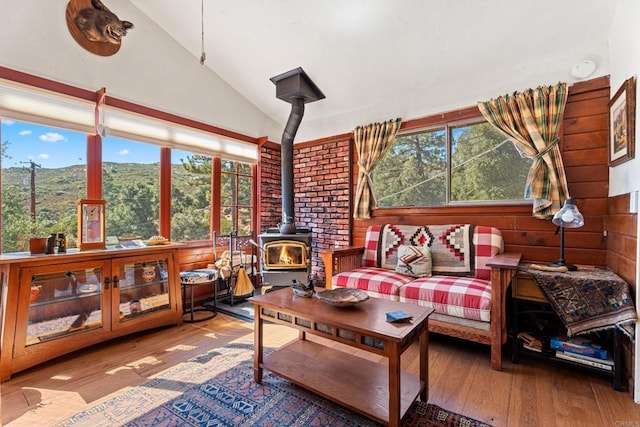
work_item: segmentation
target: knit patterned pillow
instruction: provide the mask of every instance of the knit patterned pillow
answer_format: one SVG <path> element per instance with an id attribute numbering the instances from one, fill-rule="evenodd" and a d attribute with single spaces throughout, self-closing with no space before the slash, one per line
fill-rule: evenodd
<path id="1" fill-rule="evenodd" d="M 396 272 L 408 275 L 414 277 L 418 277 L 431 276 L 432 272 L 432 262 L 430 248 L 426 246 L 421 247 L 408 245 L 400 245 L 398 249 L 398 260 L 396 268 Z"/>

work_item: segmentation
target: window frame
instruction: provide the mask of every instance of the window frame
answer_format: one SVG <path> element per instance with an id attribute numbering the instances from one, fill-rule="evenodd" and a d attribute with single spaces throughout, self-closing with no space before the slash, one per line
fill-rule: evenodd
<path id="1" fill-rule="evenodd" d="M 68 130 L 85 132 L 87 150 L 86 169 L 87 197 L 100 198 L 102 194 L 102 134 L 106 135 L 113 130 L 113 135 L 134 142 L 150 143 L 159 147 L 161 151 L 160 162 L 160 195 L 159 217 L 161 234 L 170 235 L 171 207 L 171 168 L 170 153 L 173 148 L 203 153 L 220 162 L 220 158 L 242 163 L 250 166 L 252 184 L 250 197 L 251 203 L 251 232 L 255 233 L 257 199 L 257 167 L 260 139 L 137 104 L 108 96 L 105 88 L 93 92 L 7 68 L 0 67 L 0 81 L 7 82 L 8 87 L 18 90 L 25 88 L 28 93 L 32 92 L 49 94 L 53 103 L 64 102 L 84 108 L 88 105 L 93 110 L 90 117 L 96 121 L 83 120 L 90 115 L 85 113 L 84 119 L 78 119 L 85 127 L 77 130 L 75 125 Z M 127 134 L 127 126 L 120 128 L 104 126 L 105 113 L 112 114 L 119 113 L 118 120 L 124 116 L 160 127 L 168 132 L 169 138 L 165 140 L 137 134 Z M 68 129 L 67 123 L 53 118 L 34 116 L 38 120 L 27 120 L 20 111 L 9 108 L 0 109 L 2 117 L 7 119 L 30 122 L 38 125 Z M 211 176 L 212 188 L 211 212 L 220 213 L 219 199 L 213 198 L 216 193 L 215 185 L 221 186 L 220 170 L 213 167 Z M 210 223 L 210 232 L 219 231 L 219 222 L 212 219 Z M 186 245 L 200 246 L 209 240 L 184 241 Z M 217 194 L 221 194 L 218 187 Z"/>
<path id="2" fill-rule="evenodd" d="M 442 205 L 420 206 L 414 205 L 394 206 L 376 207 L 376 210 L 383 210 L 387 211 L 413 209 L 425 210 L 434 209 L 439 210 L 458 207 L 501 206 L 521 206 L 532 205 L 533 201 L 529 199 L 491 200 L 483 200 L 451 201 L 451 194 L 452 168 L 452 142 L 453 144 L 452 132 L 453 128 L 475 125 L 489 122 L 482 116 L 476 108 L 477 113 L 463 118 L 448 118 L 452 114 L 457 112 L 442 114 L 441 119 L 428 124 L 419 125 L 420 119 L 409 123 L 407 126 L 403 126 L 394 138 L 401 137 L 405 135 L 413 135 L 417 134 L 444 130 L 445 136 L 445 146 L 446 154 L 445 165 L 446 169 L 445 174 L 445 203 Z M 460 110 L 457 115 L 465 115 L 465 110 Z M 372 173 L 375 174 L 375 167 Z"/>
<path id="3" fill-rule="evenodd" d="M 104 168 L 105 164 L 104 158 L 105 144 L 117 144 L 117 141 L 107 139 L 113 137 L 128 144 L 144 144 L 152 146 L 157 150 L 157 158 L 154 158 L 154 161 L 145 164 L 157 166 L 157 175 L 153 177 L 153 184 L 157 185 L 159 191 L 154 195 L 158 198 L 157 211 L 157 217 L 151 219 L 158 222 L 157 233 L 163 235 L 163 222 L 167 220 L 163 218 L 162 203 L 163 170 L 164 166 L 162 159 L 163 155 L 163 147 L 155 144 L 142 141 L 117 137 L 111 135 L 101 138 L 100 144 L 101 152 L 100 163 L 96 166 L 100 168 L 101 176 L 100 199 L 107 201 L 107 215 L 109 211 L 109 205 L 113 204 L 112 199 L 108 199 L 105 190 Z M 155 205 L 149 204 L 149 210 L 145 210 L 145 213 L 153 211 Z M 145 240 L 152 236 L 140 236 Z M 169 165 L 168 173 L 172 172 Z M 171 215 L 167 218 L 171 221 Z M 123 162 L 126 163 L 137 163 L 135 162 Z M 107 225 L 110 223 L 107 218 Z M 157 235 L 155 232 L 153 235 Z"/>
<path id="4" fill-rule="evenodd" d="M 69 200 L 67 204 L 57 204 L 60 209 L 66 209 L 69 214 L 52 218 L 40 218 L 41 214 L 49 212 L 43 206 L 42 201 L 44 197 L 40 195 L 43 186 L 41 177 L 34 181 L 34 177 L 44 172 L 36 172 L 44 167 L 31 157 L 28 161 L 14 159 L 24 165 L 20 168 L 30 175 L 28 179 L 29 187 L 27 196 L 29 208 L 30 233 L 25 234 L 23 244 L 27 244 L 30 237 L 48 235 L 54 232 L 64 232 L 72 241 L 76 241 L 77 227 L 77 199 Z M 39 131 L 71 133 L 80 139 L 84 136 L 84 151 L 86 152 L 88 135 L 84 132 L 65 125 L 65 121 L 56 126 L 55 122 L 51 120 L 40 122 L 35 118 L 24 120 L 15 115 L 5 114 L 0 110 L 0 137 L 2 143 L 10 141 L 4 139 L 2 129 L 5 121 L 15 122 L 18 126 L 35 127 L 43 128 Z M 86 198 L 88 191 L 88 180 L 85 174 L 84 178 L 73 179 L 82 183 L 72 190 L 77 192 L 79 199 Z M 77 172 L 89 169 L 88 158 L 84 157 L 77 165 L 72 165 Z M 0 203 L 7 185 L 14 185 L 7 182 L 0 175 Z M 0 253 L 12 253 L 2 251 L 5 240 L 4 230 L 0 223 Z M 67 141 L 63 143 L 74 143 L 74 155 L 78 153 L 81 143 L 80 141 Z M 71 168 L 71 165 L 61 167 L 45 167 L 44 170 L 63 169 Z M 56 227 L 41 225 L 48 220 L 57 223 Z M 3 171 L 6 165 L 0 157 L 0 167 Z M 74 225 L 70 227 L 65 227 L 70 221 Z M 70 150 L 61 150 L 68 155 Z M 22 192 L 13 192 L 20 197 Z M 67 145 L 63 148 L 68 149 L 72 145 Z M 7 169 L 19 166 L 8 166 Z M 36 209 L 36 216 L 32 215 Z M 83 176 L 78 172 L 78 177 Z M 0 153 L 1 157 L 6 153 Z M 24 251 L 29 249 L 25 246 Z"/>
<path id="5" fill-rule="evenodd" d="M 239 227 L 238 223 L 240 216 L 239 214 L 241 209 L 249 209 L 251 220 L 250 234 L 254 232 L 253 227 L 257 213 L 255 211 L 256 207 L 255 202 L 256 183 L 255 168 L 250 164 L 236 160 L 222 158 L 220 163 L 231 162 L 234 164 L 234 172 L 226 172 L 222 164 L 219 170 L 220 176 L 220 191 L 224 181 L 223 176 L 228 175 L 232 177 L 235 190 L 231 193 L 236 196 L 231 200 L 231 204 L 224 204 L 221 196 L 219 202 L 218 217 L 222 219 L 222 210 L 225 208 L 231 208 L 234 213 L 232 220 L 232 231 L 238 231 Z M 251 194 L 249 194 L 249 205 L 239 203 L 240 197 L 239 190 L 240 186 L 239 183 L 241 177 L 250 179 Z M 248 173 L 243 173 L 239 171 L 240 167 L 240 163 L 246 165 L 249 169 Z M 216 232 L 221 233 L 221 224 Z"/>

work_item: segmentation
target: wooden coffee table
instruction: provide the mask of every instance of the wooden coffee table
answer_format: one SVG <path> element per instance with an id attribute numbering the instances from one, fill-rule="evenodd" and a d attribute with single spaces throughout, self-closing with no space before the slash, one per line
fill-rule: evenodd
<path id="1" fill-rule="evenodd" d="M 418 306 L 373 298 L 351 307 L 334 307 L 314 297 L 306 298 L 295 296 L 290 288 L 250 298 L 255 307 L 255 328 L 254 381 L 261 384 L 264 369 L 335 402 L 385 424 L 398 427 L 402 417 L 417 397 L 426 403 L 428 396 L 428 317 L 434 310 Z M 265 321 L 286 325 L 299 330 L 299 339 L 267 355 L 263 355 L 263 325 Z M 319 336 L 389 358 L 387 364 L 374 362 L 306 339 L 307 333 Z M 420 355 L 420 373 L 419 378 L 401 370 L 401 354 L 418 340 Z M 414 317 L 411 322 L 399 323 L 386 322 L 385 312 L 402 310 Z"/>

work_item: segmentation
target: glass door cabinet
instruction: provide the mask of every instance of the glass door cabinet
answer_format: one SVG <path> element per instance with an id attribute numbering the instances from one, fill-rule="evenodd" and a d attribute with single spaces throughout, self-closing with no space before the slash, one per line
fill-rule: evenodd
<path id="1" fill-rule="evenodd" d="M 109 319 L 103 307 L 108 306 L 102 286 L 105 273 L 109 271 L 109 262 L 93 262 L 89 263 L 65 265 L 63 270 L 58 266 L 32 267 L 23 270 L 21 287 L 29 291 L 29 304 L 27 312 L 19 315 L 27 315 L 26 321 L 18 321 L 19 328 L 17 337 L 24 338 L 24 347 L 72 336 L 80 332 L 103 330 Z M 21 347 L 21 339 L 16 341 L 17 348 Z"/>
<path id="2" fill-rule="evenodd" d="M 0 354 L 0 380 L 4 381 L 14 373 L 75 350 L 120 336 L 143 330 L 182 323 L 182 306 L 178 267 L 178 246 L 168 245 L 163 247 L 98 251 L 39 257 L 0 257 L 0 271 L 2 278 L 2 350 Z"/>
<path id="3" fill-rule="evenodd" d="M 171 305 L 171 299 L 168 268 L 169 263 L 167 257 L 146 256 L 113 261 L 113 273 L 111 279 L 113 290 L 112 294 L 113 328 L 119 328 L 122 324 L 139 318 L 143 316 L 152 316 L 170 309 Z"/>

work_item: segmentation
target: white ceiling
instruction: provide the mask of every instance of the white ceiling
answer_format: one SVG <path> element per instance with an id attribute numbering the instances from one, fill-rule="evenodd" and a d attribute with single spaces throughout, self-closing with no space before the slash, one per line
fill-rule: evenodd
<path id="1" fill-rule="evenodd" d="M 609 74 L 607 41 L 616 1 L 606 0 L 251 0 L 235 1 L 204 0 L 205 65 L 284 128 L 290 109 L 289 104 L 277 99 L 269 78 L 301 66 L 327 97 L 308 105 L 296 142 L 350 132 L 356 126 L 398 117 L 411 119 L 473 105 L 478 101 L 539 85 L 578 81 L 570 75 L 571 66 L 584 58 L 594 60 L 598 67 L 590 78 Z M 131 0 L 132 4 L 161 27 L 199 61 L 201 53 L 201 0 Z"/>

